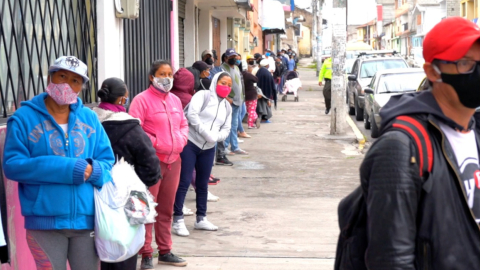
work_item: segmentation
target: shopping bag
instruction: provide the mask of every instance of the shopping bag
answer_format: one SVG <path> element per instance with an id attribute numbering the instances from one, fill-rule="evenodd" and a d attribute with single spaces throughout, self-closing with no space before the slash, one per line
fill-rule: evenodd
<path id="1" fill-rule="evenodd" d="M 101 261 L 108 262 L 118 262 L 123 261 L 135 255 L 143 247 L 145 239 L 145 228 L 144 224 L 139 224 L 131 225 L 125 211 L 125 207 L 130 197 L 132 191 L 140 193 L 144 192 L 144 196 L 148 196 L 146 187 L 139 179 L 131 165 L 130 165 L 122 159 L 112 167 L 112 181 L 105 184 L 99 191 L 96 187 L 94 192 L 95 204 L 95 243 L 98 255 Z"/>

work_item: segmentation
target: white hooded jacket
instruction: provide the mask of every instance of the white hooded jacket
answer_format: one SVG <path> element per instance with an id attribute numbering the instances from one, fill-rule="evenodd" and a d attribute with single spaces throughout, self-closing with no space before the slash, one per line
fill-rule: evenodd
<path id="1" fill-rule="evenodd" d="M 229 135 L 231 127 L 232 116 L 231 115 L 231 108 L 226 108 L 231 106 L 226 99 L 219 98 L 216 92 L 216 88 L 219 76 L 225 72 L 220 72 L 215 75 L 213 79 L 209 90 L 204 90 L 200 91 L 193 96 L 188 106 L 188 111 L 186 112 L 186 116 L 189 126 L 188 140 L 192 142 L 201 149 L 205 150 L 213 148 L 217 142 L 224 141 Z M 202 108 L 205 100 L 205 95 L 209 95 L 208 104 L 202 112 Z"/>

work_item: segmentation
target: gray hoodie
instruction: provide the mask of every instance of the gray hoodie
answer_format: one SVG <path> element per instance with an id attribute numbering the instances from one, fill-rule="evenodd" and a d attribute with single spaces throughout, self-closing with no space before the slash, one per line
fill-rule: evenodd
<path id="1" fill-rule="evenodd" d="M 224 99 L 219 98 L 216 92 L 216 88 L 219 76 L 225 72 L 220 72 L 215 75 L 210 86 L 210 90 L 205 90 L 197 92 L 190 101 L 186 115 L 189 125 L 188 140 L 194 143 L 198 147 L 205 150 L 213 148 L 217 142 L 224 141 L 229 135 L 231 127 L 231 113 L 227 115 L 227 112 L 231 112 L 231 109 L 226 108 L 231 105 Z M 203 111 L 201 111 L 205 99 L 205 95 L 209 95 L 208 104 Z"/>

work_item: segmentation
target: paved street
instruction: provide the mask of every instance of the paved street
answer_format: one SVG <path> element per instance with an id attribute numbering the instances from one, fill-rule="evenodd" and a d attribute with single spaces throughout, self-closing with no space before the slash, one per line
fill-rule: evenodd
<path id="1" fill-rule="evenodd" d="M 359 121 L 355 120 L 355 116 L 353 115 L 349 115 L 349 116 L 356 125 L 361 132 L 365 137 L 366 139 L 367 145 L 371 145 L 376 139 L 372 138 L 371 135 L 371 130 L 369 130 L 365 129 L 363 121 Z"/>
<path id="2" fill-rule="evenodd" d="M 260 269 L 264 270 L 273 269 L 302 269 L 329 270 L 333 268 L 336 243 L 338 235 L 337 214 L 337 205 L 340 200 L 358 185 L 358 169 L 363 157 L 358 151 L 354 133 L 349 129 L 347 136 L 335 137 L 329 135 L 330 116 L 325 116 L 322 92 L 318 86 L 314 70 L 301 69 L 300 73 L 304 88 L 299 92 L 300 102 L 295 103 L 290 95 L 287 102 L 279 102 L 271 124 L 263 124 L 259 130 L 249 131 L 253 138 L 245 140 L 241 147 L 250 152 L 250 156 L 234 156 L 230 158 L 236 165 L 232 167 L 214 167 L 214 175 L 222 180 L 218 186 L 210 186 L 211 193 L 221 197 L 221 201 L 208 204 L 208 219 L 221 228 L 216 232 L 194 231 L 193 226 L 195 216 L 186 217 L 186 224 L 191 233 L 190 237 L 185 238 L 173 236 L 174 252 L 188 260 L 188 269 L 231 270 Z M 195 209 L 194 192 L 189 192 L 186 203 L 189 208 Z M 176 269 L 178 268 L 158 265 L 156 269 Z"/>

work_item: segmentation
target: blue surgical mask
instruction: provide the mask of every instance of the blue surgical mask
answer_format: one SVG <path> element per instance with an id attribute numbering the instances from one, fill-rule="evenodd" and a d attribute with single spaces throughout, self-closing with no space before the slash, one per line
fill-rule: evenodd
<path id="1" fill-rule="evenodd" d="M 268 52 L 265 54 L 268 58 L 270 55 L 270 53 Z"/>
<path id="2" fill-rule="evenodd" d="M 236 60 L 236 65 L 240 65 L 241 64 L 241 60 Z"/>
<path id="3" fill-rule="evenodd" d="M 123 105 L 124 107 L 128 107 L 129 103 L 129 98 L 128 96 L 125 100 L 125 103 Z"/>

